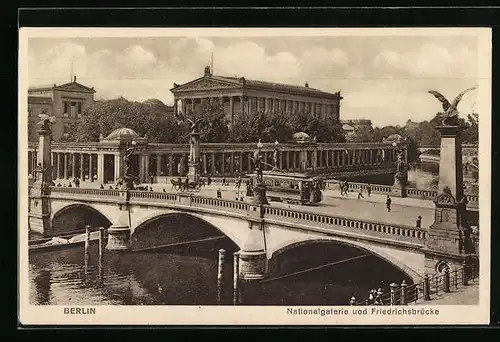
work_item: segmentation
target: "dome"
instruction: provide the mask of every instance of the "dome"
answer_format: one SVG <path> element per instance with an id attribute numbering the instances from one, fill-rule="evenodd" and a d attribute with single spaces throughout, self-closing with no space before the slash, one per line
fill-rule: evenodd
<path id="1" fill-rule="evenodd" d="M 165 107 L 165 105 L 161 100 L 153 98 L 152 98 L 144 101 L 143 102 L 144 105 L 156 106 L 161 107 Z"/>
<path id="2" fill-rule="evenodd" d="M 397 134 L 392 134 L 388 136 L 385 140 L 386 141 L 401 141 L 405 139 L 401 136 L 402 135 Z"/>
<path id="3" fill-rule="evenodd" d="M 296 132 L 298 133 L 294 133 L 292 137 L 293 137 L 293 140 L 298 141 L 310 141 L 311 139 L 309 135 L 307 133 L 303 132 Z"/>
<path id="4" fill-rule="evenodd" d="M 137 133 L 133 130 L 129 128 L 123 127 L 125 128 L 119 128 L 110 133 L 105 139 L 108 140 L 131 140 L 135 138 L 140 138 L 139 134 Z"/>

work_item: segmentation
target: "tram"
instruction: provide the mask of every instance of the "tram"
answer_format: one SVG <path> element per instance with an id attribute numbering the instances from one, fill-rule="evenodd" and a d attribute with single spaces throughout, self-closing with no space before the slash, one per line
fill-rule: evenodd
<path id="1" fill-rule="evenodd" d="M 269 201 L 275 201 L 293 204 L 308 205 L 321 202 L 323 198 L 322 192 L 324 181 L 321 177 L 311 176 L 305 173 L 294 173 L 278 171 L 263 171 L 263 181 L 266 187 L 266 195 Z M 252 181 L 247 184 L 248 187 L 250 184 L 254 187 L 256 184 L 256 174 L 248 174 Z"/>

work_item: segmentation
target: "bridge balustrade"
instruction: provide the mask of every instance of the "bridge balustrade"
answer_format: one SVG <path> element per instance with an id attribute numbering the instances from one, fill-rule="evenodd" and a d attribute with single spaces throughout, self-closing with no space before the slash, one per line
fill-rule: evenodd
<path id="1" fill-rule="evenodd" d="M 77 188 L 61 187 L 51 186 L 50 189 L 51 193 L 77 195 L 105 197 L 120 197 L 120 190 L 103 189 L 81 188 Z"/>
<path id="2" fill-rule="evenodd" d="M 345 217 L 338 217 L 320 214 L 316 214 L 294 210 L 265 206 L 265 218 L 286 218 L 298 223 L 303 223 L 310 227 L 312 222 L 316 226 L 324 228 L 333 228 L 337 231 L 343 231 L 349 233 L 360 233 L 374 237 L 394 240 L 400 242 L 407 242 L 415 244 L 422 245 L 426 237 L 426 229 L 400 225 L 397 226 L 384 223 L 356 219 Z"/>

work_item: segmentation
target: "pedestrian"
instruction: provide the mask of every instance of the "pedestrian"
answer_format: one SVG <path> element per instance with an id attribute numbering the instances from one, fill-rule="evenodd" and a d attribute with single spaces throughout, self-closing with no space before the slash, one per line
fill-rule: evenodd
<path id="1" fill-rule="evenodd" d="M 80 186 L 80 181 L 78 177 L 76 177 L 75 180 L 75 185 L 78 189 Z"/>
<path id="2" fill-rule="evenodd" d="M 389 195 L 387 195 L 386 204 L 388 213 L 389 212 L 391 211 L 391 205 L 392 201 Z"/>
<path id="3" fill-rule="evenodd" d="M 422 217 L 420 216 L 418 216 L 416 223 L 416 227 L 419 228 L 421 228 L 421 223 Z"/>
<path id="4" fill-rule="evenodd" d="M 368 303 L 371 304 L 372 304 L 374 300 L 374 296 L 375 290 L 371 289 L 373 290 L 370 290 L 368 298 Z"/>
<path id="5" fill-rule="evenodd" d="M 166 192 L 164 187 L 163 190 L 164 194 Z"/>
<path id="6" fill-rule="evenodd" d="M 102 183 L 100 186 L 100 189 L 104 189 L 104 187 Z"/>
<path id="7" fill-rule="evenodd" d="M 367 189 L 367 193 L 369 198 L 371 194 L 371 189 L 372 191 L 371 186 L 372 185 L 368 184 Z"/>
<path id="8" fill-rule="evenodd" d="M 219 188 L 217 191 L 217 198 L 221 198 L 221 191 Z"/>
<path id="9" fill-rule="evenodd" d="M 154 177 L 152 173 L 150 176 L 150 183 L 153 184 L 154 182 Z"/>
<path id="10" fill-rule="evenodd" d="M 207 184 L 209 187 L 212 182 L 211 176 L 208 176 L 207 180 Z"/>
<path id="11" fill-rule="evenodd" d="M 224 176 L 222 179 L 222 186 L 225 186 L 226 185 L 226 181 Z"/>
<path id="12" fill-rule="evenodd" d="M 70 181 L 68 184 L 68 187 L 72 188 L 70 187 L 72 187 L 72 183 Z"/>
<path id="13" fill-rule="evenodd" d="M 358 197 L 356 198 L 361 199 L 359 198 L 364 198 L 362 191 L 362 187 L 359 188 Z"/>
<path id="14" fill-rule="evenodd" d="M 109 189 L 111 189 L 112 191 L 113 188 L 110 184 Z"/>
<path id="15" fill-rule="evenodd" d="M 242 201 L 244 201 L 244 197 L 242 194 L 240 197 L 240 201 L 244 202 Z"/>

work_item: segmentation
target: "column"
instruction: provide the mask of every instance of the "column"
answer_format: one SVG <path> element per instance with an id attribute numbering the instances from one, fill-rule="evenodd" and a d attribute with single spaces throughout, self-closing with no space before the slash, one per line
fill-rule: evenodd
<path id="1" fill-rule="evenodd" d="M 117 182 L 120 177 L 121 177 L 121 159 L 120 154 L 115 154 L 114 157 L 114 182 Z"/>
<path id="2" fill-rule="evenodd" d="M 92 158 L 92 154 L 88 154 L 89 156 L 89 162 L 88 173 L 89 181 L 93 182 L 93 170 L 92 172 L 93 165 Z"/>
<path id="3" fill-rule="evenodd" d="M 71 158 L 71 177 L 74 178 L 76 177 L 76 161 L 75 154 L 73 153 L 70 154 Z"/>
<path id="4" fill-rule="evenodd" d="M 80 181 L 83 181 L 84 179 L 84 154 L 82 153 L 80 153 Z"/>
<path id="5" fill-rule="evenodd" d="M 243 171 L 243 152 L 240 152 L 239 155 L 239 169 L 240 175 Z"/>
<path id="6" fill-rule="evenodd" d="M 202 154 L 203 166 L 203 173 L 206 174 L 207 172 L 207 157 L 206 153 L 204 153 Z"/>
<path id="7" fill-rule="evenodd" d="M 187 107 L 186 104 L 186 99 L 182 98 L 184 99 L 181 99 L 182 112 L 185 116 Z"/>
<path id="8" fill-rule="evenodd" d="M 97 178 L 99 183 L 103 184 L 104 182 L 104 155 L 103 153 L 99 153 L 98 155 L 97 153 Z"/>
<path id="9" fill-rule="evenodd" d="M 161 154 L 157 154 L 156 157 L 156 175 L 157 177 L 161 176 L 162 166 L 162 156 Z M 158 180 L 157 181 L 158 183 Z"/>
<path id="10" fill-rule="evenodd" d="M 63 169 L 63 175 L 64 179 L 68 179 L 68 155 L 69 154 L 65 153 L 63 155 L 64 160 Z"/>
<path id="11" fill-rule="evenodd" d="M 168 155 L 169 160 L 168 158 L 168 175 L 169 177 L 173 176 L 173 155 L 174 154 L 170 153 Z"/>
<path id="12" fill-rule="evenodd" d="M 222 152 L 222 156 L 221 171 L 221 175 L 224 176 L 225 172 L 225 154 L 226 153 Z"/>
<path id="13" fill-rule="evenodd" d="M 61 177 L 61 157 L 62 157 L 61 153 L 56 153 L 57 157 L 57 179 L 60 179 Z"/>
<path id="14" fill-rule="evenodd" d="M 230 176 L 234 176 L 234 153 L 232 152 L 230 152 Z"/>
<path id="15" fill-rule="evenodd" d="M 232 96 L 230 96 L 229 99 L 230 100 L 229 105 L 229 110 L 232 124 L 234 121 L 234 97 Z"/>
<path id="16" fill-rule="evenodd" d="M 212 176 L 215 176 L 216 172 L 216 165 L 215 161 L 216 161 L 215 157 L 215 153 L 212 153 L 211 156 L 212 161 L 211 164 L 211 172 Z"/>
<path id="17" fill-rule="evenodd" d="M 240 103 L 241 113 L 242 115 L 245 114 L 245 110 L 244 101 L 245 103 L 244 99 L 244 96 L 240 96 Z"/>
<path id="18" fill-rule="evenodd" d="M 140 168 L 139 173 L 140 181 L 143 182 L 147 181 L 147 177 L 149 176 L 149 155 L 145 154 L 146 155 L 141 155 L 139 156 L 140 160 Z"/>
<path id="19" fill-rule="evenodd" d="M 247 172 L 249 172 L 249 173 L 253 171 L 252 169 L 251 160 L 251 156 L 252 156 L 251 152 L 248 152 L 246 153 L 247 157 Z"/>

